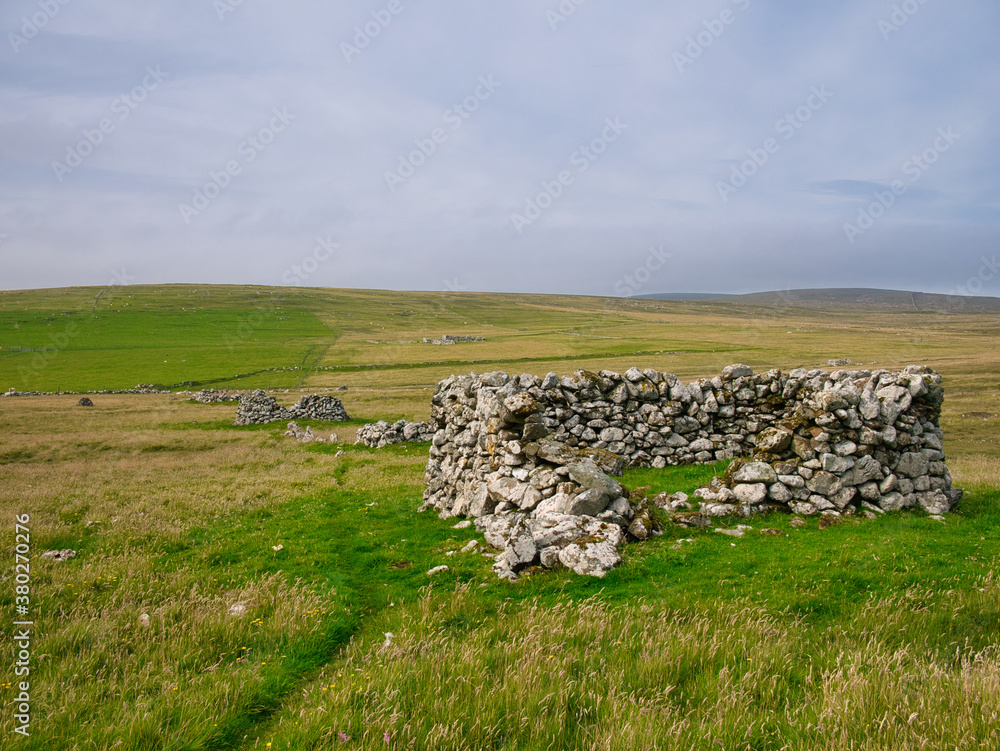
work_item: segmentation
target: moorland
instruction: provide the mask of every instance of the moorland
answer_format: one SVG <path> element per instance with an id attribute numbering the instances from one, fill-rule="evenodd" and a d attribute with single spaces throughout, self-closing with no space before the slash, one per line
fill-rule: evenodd
<path id="1" fill-rule="evenodd" d="M 4 748 L 73 749 L 976 749 L 1000 747 L 1000 584 L 996 572 L 1000 523 L 1000 314 L 986 306 L 921 307 L 878 298 L 793 305 L 784 296 L 697 301 L 228 286 L 166 285 L 0 292 L 0 389 L 64 393 L 0 398 L 0 501 L 6 562 L 0 573 L 3 641 L 10 645 L 15 609 L 15 516 L 30 516 L 31 737 L 18 737 L 8 708 L 0 719 Z M 427 419 L 434 384 L 451 373 L 498 371 L 538 373 L 652 367 L 690 379 L 714 375 L 734 361 L 761 368 L 825 367 L 830 358 L 849 358 L 865 369 L 927 364 L 944 375 L 943 424 L 948 465 L 967 496 L 943 524 L 916 510 L 822 528 L 814 518 L 798 529 L 781 515 L 749 522 L 783 534 L 738 538 L 672 527 L 659 539 L 625 548 L 623 564 L 600 581 L 554 571 L 512 583 L 496 580 L 487 557 L 459 552 L 477 533 L 420 512 L 426 443 L 372 449 L 353 444 L 353 429 L 372 420 Z M 283 436 L 284 424 L 233 427 L 235 404 L 196 404 L 184 391 L 271 388 L 282 402 L 339 387 L 351 422 L 310 426 L 341 437 L 335 444 L 302 444 Z M 626 486 L 689 492 L 725 468 L 721 465 L 626 471 Z M 141 382 L 170 394 L 92 394 L 93 408 L 76 407 L 79 392 L 128 390 Z M 10 664 L 0 674 L 5 701 L 13 701 L 19 680 Z M 440 347 L 423 341 L 445 334 L 486 339 Z M 75 549 L 63 563 L 40 558 L 42 551 Z"/>

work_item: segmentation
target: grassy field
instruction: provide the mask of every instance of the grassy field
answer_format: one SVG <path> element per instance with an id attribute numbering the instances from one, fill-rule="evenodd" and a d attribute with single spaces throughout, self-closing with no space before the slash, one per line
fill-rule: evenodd
<path id="1" fill-rule="evenodd" d="M 175 395 L 96 395 L 94 409 L 75 408 L 72 395 L 0 399 L 0 499 L 7 564 L 0 575 L 0 631 L 13 654 L 15 515 L 31 516 L 31 738 L 13 735 L 13 664 L 0 668 L 5 707 L 0 723 L 0 748 L 73 749 L 981 749 L 1000 747 L 1000 582 L 996 575 L 1000 507 L 998 314 L 786 309 L 732 304 L 586 298 L 183 286 L 7 292 L 0 295 L 0 386 L 42 390 L 116 389 L 143 383 L 266 386 L 312 391 L 340 386 L 352 423 L 312 427 L 341 437 L 337 444 L 303 445 L 281 436 L 284 425 L 233 428 L 233 405 L 197 405 Z M 426 418 L 435 381 L 451 373 L 503 369 L 520 372 L 652 366 L 696 378 L 737 360 L 759 367 L 823 366 L 833 356 L 887 367 L 926 362 L 945 374 L 945 446 L 956 482 L 969 493 L 945 525 L 912 511 L 861 524 L 789 526 L 787 516 L 756 519 L 747 538 L 671 529 L 663 538 L 625 549 L 623 565 L 602 581 L 549 572 L 512 585 L 496 580 L 486 556 L 461 550 L 476 534 L 419 512 L 426 445 L 370 450 L 353 444 L 353 428 L 371 419 Z M 689 492 L 721 467 L 627 472 L 627 486 Z M 419 340 L 444 334 L 482 334 L 488 341 L 437 348 Z M 79 552 L 68 562 L 41 560 L 41 551 L 66 548 Z M 427 570 L 444 563 L 450 570 L 429 579 Z"/>

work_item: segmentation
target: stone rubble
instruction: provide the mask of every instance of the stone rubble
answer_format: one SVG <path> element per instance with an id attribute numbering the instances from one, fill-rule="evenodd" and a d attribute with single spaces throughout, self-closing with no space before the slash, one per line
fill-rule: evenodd
<path id="1" fill-rule="evenodd" d="M 50 559 L 59 562 L 68 560 L 77 556 L 77 551 L 70 549 L 64 549 L 62 550 L 53 550 L 42 553 L 40 557 L 44 559 Z"/>
<path id="2" fill-rule="evenodd" d="M 439 339 L 423 338 L 422 342 L 442 346 L 446 346 L 461 342 L 481 342 L 486 341 L 485 337 L 477 336 L 453 336 L 445 334 Z"/>
<path id="3" fill-rule="evenodd" d="M 358 429 L 356 443 L 375 448 L 407 442 L 427 442 L 431 441 L 436 430 L 425 422 L 409 422 L 402 419 L 394 423 L 383 421 L 363 425 Z"/>
<path id="4" fill-rule="evenodd" d="M 339 399 L 328 395 L 315 394 L 302 396 L 296 404 L 289 408 L 281 407 L 275 398 L 266 394 L 262 389 L 240 396 L 235 423 L 237 426 L 269 423 L 286 420 L 304 419 L 326 421 L 346 421 L 350 419 Z"/>
<path id="5" fill-rule="evenodd" d="M 781 510 L 803 515 L 851 515 L 871 507 L 879 513 L 917 506 L 934 515 L 949 511 L 960 498 L 945 464 L 939 420 L 943 392 L 940 375 L 925 367 L 911 366 L 899 372 L 797 370 L 756 374 L 746 365 L 730 365 L 719 376 L 684 384 L 672 374 L 634 368 L 625 373 L 577 371 L 573 376 L 492 373 L 450 377 L 439 384 L 432 401 L 433 438 L 427 468 L 423 510 L 435 509 L 442 518 L 471 517 L 492 546 L 502 551 L 493 566 L 499 576 L 513 580 L 523 568 L 565 566 L 583 574 L 601 576 L 618 562 L 617 549 L 625 539 L 645 539 L 659 533 L 649 504 L 665 509 L 677 525 L 707 528 L 713 518 Z M 614 479 L 625 468 L 705 463 L 734 459 L 724 476 L 697 491 L 697 499 L 664 494 L 648 501 L 640 493 L 635 498 Z"/>
<path id="6" fill-rule="evenodd" d="M 311 427 L 307 426 L 304 430 L 296 421 L 292 421 L 287 424 L 287 429 L 283 435 L 287 437 L 291 437 L 303 443 L 308 443 L 312 442 L 319 443 L 337 443 L 340 436 L 336 433 L 331 433 L 328 439 L 314 434 Z"/>

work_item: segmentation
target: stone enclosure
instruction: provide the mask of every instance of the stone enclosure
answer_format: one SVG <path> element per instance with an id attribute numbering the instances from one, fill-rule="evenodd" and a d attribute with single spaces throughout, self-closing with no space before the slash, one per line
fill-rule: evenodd
<path id="1" fill-rule="evenodd" d="M 625 373 L 577 371 L 573 376 L 512 376 L 501 372 L 450 377 L 440 383 L 433 398 L 431 425 L 435 430 L 427 468 L 423 509 L 434 509 L 443 517 L 472 517 L 499 554 L 494 570 L 509 579 L 527 565 L 568 566 L 580 573 L 601 575 L 618 562 L 617 548 L 629 537 L 643 539 L 658 532 L 647 501 L 631 495 L 615 478 L 627 467 L 659 467 L 734 459 L 724 476 L 697 491 L 701 507 L 692 511 L 685 499 L 672 501 L 678 524 L 711 517 L 744 516 L 776 509 L 804 515 L 876 514 L 918 506 L 935 515 L 949 511 L 960 498 L 946 466 L 939 419 L 943 393 L 940 374 L 916 365 L 897 372 L 882 370 L 772 370 L 758 375 L 745 365 L 731 365 L 716 377 L 685 384 L 672 374 L 634 368 Z"/>

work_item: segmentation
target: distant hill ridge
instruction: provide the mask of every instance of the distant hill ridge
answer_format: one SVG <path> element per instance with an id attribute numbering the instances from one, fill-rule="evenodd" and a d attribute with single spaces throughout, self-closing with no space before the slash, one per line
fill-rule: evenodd
<path id="1" fill-rule="evenodd" d="M 729 304 L 817 308 L 850 308 L 909 311 L 972 312 L 1000 312 L 1000 298 L 981 296 L 958 296 L 908 291 L 860 288 L 830 288 L 826 289 L 805 289 L 774 291 L 735 295 L 703 293 L 658 293 L 639 296 L 646 299 L 683 300 L 714 302 Z"/>

